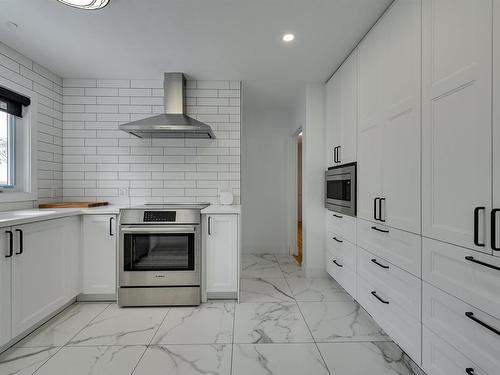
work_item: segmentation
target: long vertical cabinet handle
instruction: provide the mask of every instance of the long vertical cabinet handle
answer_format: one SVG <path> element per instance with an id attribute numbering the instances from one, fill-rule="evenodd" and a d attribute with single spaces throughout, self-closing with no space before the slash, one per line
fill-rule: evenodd
<path id="1" fill-rule="evenodd" d="M 377 201 L 381 199 L 379 197 L 375 197 L 377 198 L 374 198 L 374 205 L 373 209 L 374 213 L 374 220 L 378 220 L 377 215 Z"/>
<path id="2" fill-rule="evenodd" d="M 20 229 L 16 229 L 15 231 L 19 233 L 19 251 L 16 252 L 17 256 L 18 255 L 22 254 L 24 249 L 23 248 L 23 231 Z"/>
<path id="3" fill-rule="evenodd" d="M 485 247 L 485 244 L 483 243 L 479 243 L 479 213 L 482 209 L 484 212 L 485 208 L 486 207 L 476 207 L 474 210 L 474 244 L 477 246 L 481 247 Z"/>
<path id="4" fill-rule="evenodd" d="M 13 256 L 13 245 L 14 237 L 13 232 L 9 230 L 9 231 L 4 232 L 9 235 L 9 254 L 4 256 L 7 258 L 9 258 Z"/>
<path id="5" fill-rule="evenodd" d="M 213 234 L 211 232 L 211 216 L 209 216 L 208 219 L 208 235 L 209 235 Z"/>
<path id="6" fill-rule="evenodd" d="M 109 220 L 109 234 L 110 236 L 114 236 L 113 229 L 113 221 L 114 217 L 112 215 Z"/>
<path id="7" fill-rule="evenodd" d="M 382 216 L 383 209 L 382 202 L 384 202 L 387 200 L 384 198 L 380 198 L 379 203 L 379 221 L 383 222 L 387 221 L 385 220 L 385 213 L 384 211 L 384 215 L 383 214 Z M 385 205 L 384 203 L 384 207 L 385 209 Z M 383 215 L 384 217 L 382 219 Z"/>
<path id="8" fill-rule="evenodd" d="M 340 163 L 341 163 L 341 146 L 339 146 L 341 145 L 337 146 L 337 162 Z"/>
<path id="9" fill-rule="evenodd" d="M 494 251 L 500 251 L 500 247 L 496 247 L 496 229 L 497 231 L 496 224 L 496 217 L 498 212 L 500 212 L 500 209 L 493 209 L 491 212 L 491 224 L 490 222 L 491 229 L 490 227 L 491 233 L 491 246 Z"/>

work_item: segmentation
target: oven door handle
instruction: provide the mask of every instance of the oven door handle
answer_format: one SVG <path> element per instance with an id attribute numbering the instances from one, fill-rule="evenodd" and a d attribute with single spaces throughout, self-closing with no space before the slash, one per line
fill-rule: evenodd
<path id="1" fill-rule="evenodd" d="M 187 227 L 185 226 L 181 227 L 177 227 L 165 228 L 167 227 L 156 228 L 153 226 L 148 228 L 137 228 L 135 227 L 131 228 L 125 227 L 120 229 L 121 233 L 128 234 L 128 233 L 137 234 L 154 234 L 161 233 L 159 234 L 166 233 L 196 233 L 196 227 Z"/>

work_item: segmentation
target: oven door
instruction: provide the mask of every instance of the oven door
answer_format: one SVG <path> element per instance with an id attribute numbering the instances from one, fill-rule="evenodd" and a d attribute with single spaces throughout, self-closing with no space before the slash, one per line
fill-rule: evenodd
<path id="1" fill-rule="evenodd" d="M 200 286 L 200 239 L 199 226 L 195 225 L 190 226 L 168 225 L 122 225 L 120 229 L 119 264 L 119 286 Z"/>
<path id="2" fill-rule="evenodd" d="M 354 216 L 356 215 L 356 181 L 355 168 L 345 167 L 327 171 L 325 177 L 325 207 L 328 209 L 349 215 Z"/>

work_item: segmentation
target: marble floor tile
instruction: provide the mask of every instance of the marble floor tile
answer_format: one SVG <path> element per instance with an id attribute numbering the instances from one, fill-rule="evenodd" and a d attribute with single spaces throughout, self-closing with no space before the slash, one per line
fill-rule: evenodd
<path id="1" fill-rule="evenodd" d="M 55 347 L 34 347 L 32 348 L 12 348 L 0 355 L 0 374 L 5 375 L 31 375 L 61 348 Z"/>
<path id="2" fill-rule="evenodd" d="M 231 344 L 214 344 L 210 345 L 183 345 L 149 346 L 134 372 L 134 375 L 148 375 L 157 374 L 180 375 L 200 375 L 204 374 L 217 375 L 229 375 L 231 371 Z"/>
<path id="3" fill-rule="evenodd" d="M 353 301 L 353 299 L 333 278 L 288 278 L 287 281 L 292 291 L 294 298 L 298 301 L 309 301 L 313 302 L 334 301 Z"/>
<path id="4" fill-rule="evenodd" d="M 103 346 L 75 347 L 65 346 L 37 371 L 36 375 L 131 375 L 134 369 L 146 349 L 146 346 Z"/>
<path id="5" fill-rule="evenodd" d="M 423 371 L 393 342 L 365 342 L 361 343 L 326 343 L 318 344 L 321 353 L 329 369 L 331 374 L 381 375 L 425 375 Z"/>
<path id="6" fill-rule="evenodd" d="M 240 302 L 273 302 L 292 301 L 294 300 L 289 286 L 285 279 L 260 279 L 241 279 L 240 288 Z"/>
<path id="7" fill-rule="evenodd" d="M 274 343 L 297 342 L 311 342 L 312 338 L 310 333 L 300 312 L 296 303 L 280 302 L 282 303 L 241 303 L 236 305 L 234 333 L 234 342 L 239 343 Z"/>
<path id="8" fill-rule="evenodd" d="M 305 277 L 305 273 L 302 267 L 295 263 L 278 263 L 285 278 L 301 278 Z"/>
<path id="9" fill-rule="evenodd" d="M 234 302 L 214 302 L 212 303 L 206 303 L 196 307 L 175 307 L 170 310 L 161 326 L 152 341 L 153 344 L 199 344 L 232 343 L 232 336 L 234 313 Z"/>
<path id="10" fill-rule="evenodd" d="M 355 302 L 299 302 L 299 306 L 306 320 L 308 326 L 316 342 L 369 341 L 388 341 L 389 339 L 385 333 L 359 304 Z"/>
<path id="11" fill-rule="evenodd" d="M 233 353 L 232 373 L 236 375 L 302 375 L 306 374 L 313 375 L 328 375 L 329 373 L 321 356 L 314 344 L 294 343 L 296 344 L 275 344 L 271 345 L 265 344 L 238 344 L 234 346 Z M 347 375 L 355 373 L 343 373 Z"/>
<path id="12" fill-rule="evenodd" d="M 148 345 L 163 320 L 169 309 L 165 308 L 119 308 L 116 304 L 112 304 L 71 340 L 69 345 L 78 345 L 82 346 L 97 345 Z"/>
<path id="13" fill-rule="evenodd" d="M 110 304 L 102 303 L 77 303 L 72 305 L 50 320 L 33 332 L 15 346 L 23 347 L 44 346 L 63 346 L 93 319 L 107 308 Z"/>
<path id="14" fill-rule="evenodd" d="M 297 264 L 297 263 L 294 257 L 290 255 L 282 254 L 276 254 L 275 256 L 278 262 L 278 263 L 283 264 Z"/>
<path id="15" fill-rule="evenodd" d="M 266 254 L 262 255 L 249 254 L 242 256 L 241 269 L 241 278 L 283 278 L 283 274 L 280 267 L 278 262 L 274 256 Z"/>

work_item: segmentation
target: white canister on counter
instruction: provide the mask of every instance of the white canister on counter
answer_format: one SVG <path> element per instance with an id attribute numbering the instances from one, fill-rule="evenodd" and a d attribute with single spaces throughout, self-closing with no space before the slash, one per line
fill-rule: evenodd
<path id="1" fill-rule="evenodd" d="M 234 197 L 232 193 L 231 189 L 221 189 L 219 193 L 219 201 L 221 205 L 232 205 L 233 203 Z"/>

